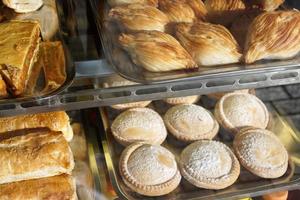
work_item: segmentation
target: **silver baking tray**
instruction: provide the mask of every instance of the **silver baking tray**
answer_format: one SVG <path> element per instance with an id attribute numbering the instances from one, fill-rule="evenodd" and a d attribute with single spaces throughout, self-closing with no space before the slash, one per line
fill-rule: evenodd
<path id="1" fill-rule="evenodd" d="M 124 199 L 158 199 L 162 200 L 191 199 L 195 200 L 214 199 L 239 199 L 249 197 L 260 196 L 264 194 L 279 191 L 296 189 L 300 187 L 300 133 L 296 129 L 292 128 L 286 120 L 277 114 L 277 112 L 270 107 L 269 109 L 271 116 L 268 129 L 274 131 L 288 150 L 290 158 L 290 162 L 288 170 L 282 177 L 275 179 L 263 179 L 253 175 L 245 169 L 241 168 L 241 173 L 236 183 L 234 183 L 231 187 L 221 190 L 214 190 L 200 189 L 193 186 L 183 179 L 177 189 L 168 195 L 152 198 L 140 195 L 132 191 L 125 185 L 120 176 L 118 168 L 119 157 L 124 148 L 115 141 L 110 131 L 110 126 L 113 120 L 120 112 L 108 107 L 100 108 L 103 125 L 105 130 L 105 134 L 101 134 L 102 145 L 110 179 L 115 191 L 119 198 Z M 177 144 L 175 140 L 168 135 L 167 139 L 162 145 L 169 149 L 170 149 L 177 158 L 184 146 Z M 163 115 L 170 106 L 160 101 L 155 101 L 149 106 L 152 108 L 162 115 Z M 232 136 L 221 129 L 216 139 L 219 140 L 231 146 L 232 141 Z M 211 108 L 211 101 L 208 105 L 200 100 L 199 104 L 207 108 Z"/>
<path id="2" fill-rule="evenodd" d="M 300 69 L 300 55 L 292 59 L 284 60 L 260 61 L 250 65 L 240 64 L 233 64 L 211 67 L 199 67 L 199 69 L 193 70 L 182 70 L 166 72 L 151 72 L 143 69 L 143 67 L 133 64 L 127 53 L 122 50 L 116 43 L 116 38 L 120 33 L 117 27 L 111 25 L 108 19 L 107 14 L 109 10 L 109 7 L 105 1 L 99 0 L 90 0 L 91 7 L 95 18 L 95 22 L 97 27 L 99 36 L 102 43 L 103 51 L 106 58 L 116 72 L 127 79 L 141 83 L 151 83 L 177 81 L 200 79 L 210 79 L 224 77 L 236 76 L 248 74 L 260 74 L 273 71 L 281 71 L 289 69 Z M 296 0 L 286 0 L 286 2 L 282 9 L 289 8 L 300 8 L 300 3 Z"/>
<path id="3" fill-rule="evenodd" d="M 23 95 L 19 97 L 14 97 L 10 96 L 6 98 L 0 100 L 0 105 L 11 103 L 11 104 L 23 102 L 33 100 L 40 100 L 49 98 L 54 96 L 65 90 L 72 83 L 75 76 L 75 66 L 70 52 L 66 44 L 66 40 L 62 31 L 62 27 L 66 26 L 62 22 L 66 17 L 63 12 L 65 6 L 62 1 L 52 1 L 56 7 L 59 21 L 57 31 L 50 41 L 60 41 L 63 46 L 65 58 L 65 66 L 61 66 L 62 68 L 65 67 L 66 74 L 64 83 L 55 89 L 50 88 L 48 89 L 45 88 L 46 84 L 44 73 L 42 68 L 37 78 L 36 83 L 33 87 L 26 89 Z"/>

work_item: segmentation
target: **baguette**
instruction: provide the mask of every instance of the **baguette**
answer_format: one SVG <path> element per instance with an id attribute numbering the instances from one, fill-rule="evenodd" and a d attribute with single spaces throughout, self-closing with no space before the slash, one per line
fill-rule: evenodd
<path id="1" fill-rule="evenodd" d="M 1 133 L 5 133 L 7 132 L 25 129 L 44 128 L 44 127 L 49 129 L 52 131 L 61 131 L 66 139 L 67 141 L 71 141 L 73 137 L 73 131 L 71 126 L 70 125 L 69 118 L 65 111 L 58 111 L 57 112 L 53 112 L 43 113 L 28 115 L 9 117 L 4 118 L 0 118 L 0 135 L 1 137 Z"/>
<path id="2" fill-rule="evenodd" d="M 0 185 L 0 200 L 51 200 L 77 200 L 76 191 L 76 187 L 74 179 L 69 175 L 64 174 L 62 175 L 46 178 L 31 180 L 5 184 Z"/>
<path id="3" fill-rule="evenodd" d="M 37 132 L 26 134 L 28 135 L 14 137 L 0 141 L 0 184 L 15 182 L 19 181 L 49 177 L 65 173 L 70 175 L 74 167 L 74 159 L 71 150 L 61 132 Z"/>

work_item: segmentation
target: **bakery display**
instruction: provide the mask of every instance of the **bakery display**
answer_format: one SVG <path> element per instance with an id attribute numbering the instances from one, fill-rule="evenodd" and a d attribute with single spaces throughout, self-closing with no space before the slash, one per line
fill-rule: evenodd
<path id="1" fill-rule="evenodd" d="M 286 59 L 291 58 L 295 56 L 299 53 L 300 49 L 300 36 L 299 32 L 300 28 L 300 12 L 296 10 L 292 10 L 288 11 L 282 11 L 266 12 L 256 17 L 250 26 L 248 31 L 244 55 L 244 59 L 246 63 L 252 63 L 259 60 L 264 59 Z"/>
<path id="2" fill-rule="evenodd" d="M 139 4 L 148 5 L 156 7 L 158 4 L 158 0 L 108 0 L 108 4 L 112 7 L 125 5 L 132 4 Z"/>
<path id="3" fill-rule="evenodd" d="M 2 0 L 3 4 L 4 4 L 8 7 L 14 10 L 15 12 L 20 13 L 25 13 L 35 11 L 39 9 L 43 4 L 43 0 Z"/>
<path id="4" fill-rule="evenodd" d="M 189 182 L 197 187 L 201 188 L 210 189 L 223 189 L 233 184 L 237 179 L 240 173 L 240 166 L 238 161 L 233 152 L 224 144 L 220 142 L 216 141 L 200 140 L 191 144 L 184 149 L 181 154 L 179 164 L 181 173 L 184 178 Z"/>
<path id="5" fill-rule="evenodd" d="M 36 22 L 12 21 L 0 23 L 0 39 L 1 43 L 0 54 L 0 72 L 3 78 L 7 84 L 10 90 L 15 97 L 23 93 L 26 85 L 26 81 L 30 70 L 35 60 L 35 59 L 39 45 L 40 37 L 40 31 L 39 24 Z"/>
<path id="6" fill-rule="evenodd" d="M 235 92 L 237 93 L 230 93 L 223 96 L 218 102 L 215 108 L 215 112 L 214 113 L 216 118 L 222 127 L 235 134 L 236 133 L 243 128 L 248 127 L 255 127 L 264 129 L 267 127 L 269 120 L 269 114 L 267 109 L 263 102 L 255 96 L 250 94 L 245 93 L 241 93 Z"/>
<path id="7" fill-rule="evenodd" d="M 175 70 L 184 69 L 188 69 L 197 68 L 197 64 L 193 61 L 191 57 L 175 38 L 168 34 L 162 32 L 154 31 L 141 31 L 141 32 L 130 34 L 121 34 L 119 38 L 119 42 L 122 47 L 130 56 L 134 64 L 139 65 L 149 71 L 156 72 L 161 72 Z"/>
<path id="8" fill-rule="evenodd" d="M 138 143 L 134 143 L 126 148 L 122 153 L 120 158 L 119 165 L 120 174 L 124 182 L 129 188 L 138 193 L 143 195 L 150 196 L 159 196 L 167 194 L 173 191 L 179 185 L 181 178 L 174 155 L 170 151 L 163 147 L 155 145 L 146 144 Z"/>
<path id="9" fill-rule="evenodd" d="M 283 175 L 287 171 L 288 165 L 288 155 L 287 151 L 275 134 L 270 131 L 262 129 L 252 128 L 248 128 L 250 129 L 241 130 L 236 136 L 233 143 L 233 146 L 237 156 L 242 166 L 254 174 L 260 177 L 267 178 L 277 178 Z"/>
<path id="10" fill-rule="evenodd" d="M 75 180 L 69 175 L 62 175 L 51 177 L 39 179 L 29 180 L 11 183 L 5 184 L 0 184 L 0 200 L 21 200 L 38 199 L 42 200 L 47 199 L 56 199 L 73 200 L 77 200 Z"/>
<path id="11" fill-rule="evenodd" d="M 219 127 L 218 123 L 210 112 L 204 108 L 200 106 L 192 104 L 184 104 L 178 105 L 173 107 L 168 110 L 164 116 L 164 121 L 166 126 L 170 133 L 177 139 L 184 142 L 191 142 L 203 139 L 211 139 L 215 137 L 218 133 Z"/>
<path id="12" fill-rule="evenodd" d="M 182 45 L 190 54 L 198 65 L 199 66 L 223 65 L 227 64 L 238 63 L 243 55 L 240 52 L 239 46 L 234 38 L 228 30 L 224 26 L 220 25 L 216 25 L 208 23 L 202 22 L 198 22 L 193 24 L 186 23 L 182 23 L 176 26 L 176 35 Z"/>
<path id="13" fill-rule="evenodd" d="M 66 139 L 68 141 L 72 140 L 73 136 L 73 132 L 71 126 L 70 127 L 69 116 L 63 111 L 55 111 L 57 112 L 52 112 L 35 114 L 27 115 L 23 115 L 12 117 L 6 117 L 0 118 L 0 139 L 2 134 L 9 132 L 16 131 L 24 129 L 28 129 L 47 128 L 52 131 L 61 131 Z"/>
<path id="14" fill-rule="evenodd" d="M 183 104 L 192 104 L 197 102 L 201 97 L 202 96 L 196 95 L 193 96 L 179 97 L 177 97 L 164 99 L 165 102 L 172 105 Z"/>
<path id="15" fill-rule="evenodd" d="M 121 113 L 113 122 L 111 126 L 111 131 L 113 135 L 117 142 L 125 146 L 127 146 L 132 143 L 137 142 L 143 142 L 153 144 L 160 144 L 166 139 L 167 133 L 163 120 L 158 113 L 153 110 L 149 108 L 132 108 Z"/>
<path id="16" fill-rule="evenodd" d="M 170 21 L 169 20 L 168 16 L 163 13 L 163 12 L 152 6 L 137 4 L 129 4 L 131 5 L 121 6 L 115 7 L 110 10 L 108 15 L 111 20 L 114 20 L 118 22 L 122 30 L 123 29 L 124 29 L 128 31 L 153 30 L 160 31 L 164 32 L 166 24 Z"/>
<path id="17" fill-rule="evenodd" d="M 74 163 L 73 156 L 68 143 L 61 132 L 53 132 L 41 132 L 31 133 L 6 139 L 0 141 L 0 184 L 33 179 L 53 176 L 65 173 L 70 174 L 74 167 Z"/>

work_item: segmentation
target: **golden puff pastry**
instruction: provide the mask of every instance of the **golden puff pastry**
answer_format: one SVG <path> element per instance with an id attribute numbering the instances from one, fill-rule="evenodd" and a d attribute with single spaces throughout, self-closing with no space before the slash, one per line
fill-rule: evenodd
<path id="1" fill-rule="evenodd" d="M 124 5 L 133 4 L 140 4 L 153 6 L 157 7 L 158 4 L 158 0 L 108 0 L 108 4 L 112 7 Z"/>
<path id="2" fill-rule="evenodd" d="M 243 0 L 207 0 L 205 1 L 205 5 L 206 7 L 208 12 L 207 17 L 210 22 L 224 25 L 226 26 L 231 24 L 234 19 L 236 19 L 239 15 L 243 13 L 246 8 L 246 6 Z"/>
<path id="3" fill-rule="evenodd" d="M 151 6 L 138 4 L 130 4 L 132 5 L 120 6 L 111 9 L 109 13 L 110 18 L 119 22 L 121 26 L 130 31 L 149 30 L 155 30 L 164 32 L 165 28 L 165 26 L 169 21 L 168 17 L 162 12 L 156 8 Z"/>
<path id="4" fill-rule="evenodd" d="M 170 35 L 162 32 L 156 31 L 142 31 L 137 33 L 131 34 L 120 34 L 119 41 L 123 49 L 128 52 L 134 64 L 141 66 L 149 71 L 155 72 L 159 72 L 175 70 L 196 68 L 197 64 L 193 61 L 191 57 L 188 53 L 180 44 L 177 40 Z"/>
<path id="5" fill-rule="evenodd" d="M 190 54 L 199 66 L 204 66 L 221 65 L 239 62 L 242 55 L 239 52 L 239 46 L 236 41 L 228 30 L 224 26 L 220 25 L 216 25 L 208 23 L 203 22 L 199 22 L 194 24 L 184 23 L 178 24 L 176 28 L 176 35 L 179 40 L 184 47 Z"/>
<path id="6" fill-rule="evenodd" d="M 284 0 L 253 0 L 253 4 L 259 6 L 259 8 L 261 8 L 266 11 L 273 11 L 277 9 L 280 5 L 284 3 Z"/>
<path id="7" fill-rule="evenodd" d="M 279 11 L 267 12 L 262 14 L 255 18 L 255 19 L 249 28 L 244 53 L 246 63 L 252 63 L 259 60 L 264 59 L 287 59 L 295 56 L 300 50 L 300 12 L 295 10 L 289 11 Z"/>

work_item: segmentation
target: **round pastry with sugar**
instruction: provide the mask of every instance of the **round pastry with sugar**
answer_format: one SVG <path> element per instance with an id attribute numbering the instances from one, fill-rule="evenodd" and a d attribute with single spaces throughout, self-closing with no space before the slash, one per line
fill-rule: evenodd
<path id="1" fill-rule="evenodd" d="M 256 175 L 263 178 L 277 178 L 281 176 L 286 172 L 288 165 L 288 155 L 287 151 L 283 145 L 277 137 L 270 131 L 262 129 L 248 128 L 240 131 L 235 137 L 233 144 L 234 149 L 239 160 L 242 166 L 243 166 L 251 172 Z"/>
<path id="2" fill-rule="evenodd" d="M 181 104 L 183 105 L 178 105 L 171 108 L 167 111 L 164 117 L 164 121 L 167 128 L 172 135 L 179 140 L 186 142 L 191 142 L 202 139 L 212 139 L 218 133 L 219 127 L 218 123 L 210 112 L 204 108 L 200 106 L 192 104 Z"/>
<path id="3" fill-rule="evenodd" d="M 204 140 L 200 140 L 193 143 L 186 147 L 182 152 L 180 156 L 180 160 L 179 164 L 182 176 L 189 182 L 197 187 L 201 188 L 210 189 L 222 189 L 228 187 L 234 183 L 237 179 L 240 173 L 240 167 L 239 163 L 237 159 L 229 147 L 222 143 L 217 141 Z"/>
<path id="4" fill-rule="evenodd" d="M 142 142 L 152 144 L 160 144 L 166 139 L 167 133 L 164 123 L 160 115 L 153 110 L 149 108 L 133 108 L 123 112 L 119 115 L 117 117 L 113 122 L 111 128 L 112 133 L 114 137 L 118 142 L 124 146 L 128 145 L 135 142 Z"/>
<path id="5" fill-rule="evenodd" d="M 199 100 L 201 96 L 197 95 L 193 95 L 195 96 L 178 97 L 164 99 L 165 102 L 172 105 L 183 104 L 191 104 L 195 103 Z"/>
<path id="6" fill-rule="evenodd" d="M 243 128 L 248 127 L 252 127 L 261 128 L 265 129 L 267 127 L 269 120 L 269 114 L 267 109 L 263 102 L 255 96 L 250 94 L 245 93 L 241 93 L 235 92 L 237 93 L 229 93 L 223 96 L 218 102 L 215 108 L 215 116 L 219 123 L 226 129 L 232 132 L 232 133 L 236 133 Z"/>
<path id="7" fill-rule="evenodd" d="M 158 196 L 167 194 L 174 190 L 179 184 L 181 179 L 181 176 L 176 163 L 175 157 L 170 151 L 163 147 L 157 145 L 153 145 L 140 143 L 134 143 L 126 148 L 122 153 L 119 164 L 120 173 L 122 178 L 124 182 L 129 188 L 138 193 L 143 195 L 150 196 Z"/>

